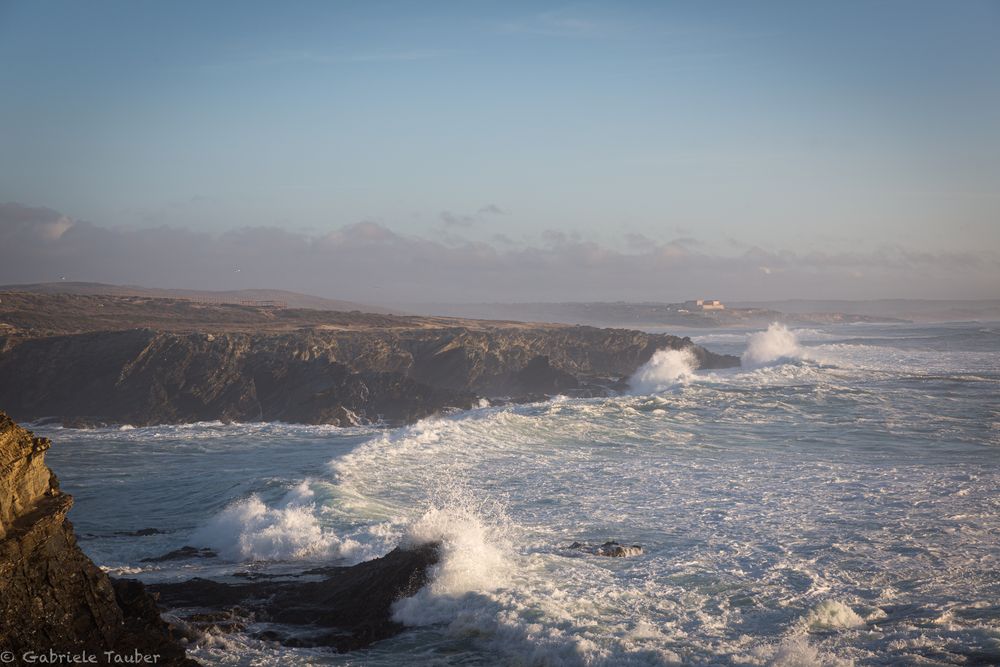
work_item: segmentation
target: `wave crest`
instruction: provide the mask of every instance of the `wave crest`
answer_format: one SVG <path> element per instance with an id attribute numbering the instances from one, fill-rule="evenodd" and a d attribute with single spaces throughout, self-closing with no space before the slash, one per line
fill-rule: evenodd
<path id="1" fill-rule="evenodd" d="M 303 481 L 285 496 L 276 507 L 268 507 L 257 494 L 230 504 L 193 535 L 193 541 L 210 547 L 227 559 L 243 561 L 275 561 L 343 557 L 357 551 L 361 545 L 353 540 L 343 539 L 321 526 L 315 512 L 313 493 L 307 481 Z"/>
<path id="2" fill-rule="evenodd" d="M 408 625 L 422 625 L 452 621 L 464 609 L 463 599 L 466 595 L 491 591 L 503 585 L 511 568 L 508 554 L 512 551 L 510 523 L 502 504 L 498 502 L 477 502 L 471 493 L 456 491 L 432 507 L 408 527 L 401 542 L 401 546 L 437 542 L 441 543 L 441 560 L 430 572 L 430 583 L 413 596 L 399 601 L 394 608 L 394 619 Z"/>
<path id="3" fill-rule="evenodd" d="M 748 337 L 748 344 L 746 350 L 741 357 L 741 367 L 746 368 L 755 368 L 784 360 L 797 360 L 802 358 L 802 352 L 795 332 L 790 330 L 783 324 L 774 322 L 765 331 L 752 334 Z"/>
<path id="4" fill-rule="evenodd" d="M 689 348 L 684 348 L 677 350 L 671 349 L 659 350 L 654 353 L 650 360 L 637 370 L 629 380 L 629 384 L 636 393 L 648 394 L 661 392 L 690 378 L 699 363 Z"/>

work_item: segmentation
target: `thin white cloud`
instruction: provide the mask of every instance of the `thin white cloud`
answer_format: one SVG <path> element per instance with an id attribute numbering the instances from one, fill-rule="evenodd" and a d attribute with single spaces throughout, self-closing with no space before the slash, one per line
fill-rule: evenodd
<path id="1" fill-rule="evenodd" d="M 255 54 L 203 65 L 202 69 L 207 72 L 222 72 L 235 69 L 297 65 L 339 65 L 373 63 L 412 62 L 438 59 L 453 55 L 454 51 L 443 49 L 418 49 L 388 49 L 346 53 L 336 53 L 308 50 L 294 50 L 276 51 L 263 54 Z"/>
<path id="2" fill-rule="evenodd" d="M 507 211 L 494 204 L 489 204 L 479 208 L 475 213 L 468 214 L 456 213 L 449 211 L 442 211 L 438 216 L 446 228 L 457 228 L 455 227 L 469 228 L 491 216 L 502 215 L 506 215 Z"/>

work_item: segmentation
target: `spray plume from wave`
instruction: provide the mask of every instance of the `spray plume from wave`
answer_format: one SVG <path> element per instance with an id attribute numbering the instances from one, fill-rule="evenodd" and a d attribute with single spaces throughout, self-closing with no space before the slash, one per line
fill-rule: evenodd
<path id="1" fill-rule="evenodd" d="M 344 557 L 358 550 L 361 545 L 351 539 L 342 539 L 331 531 L 322 527 L 317 519 L 313 497 L 308 481 L 304 481 L 288 493 L 276 507 L 268 507 L 257 494 L 230 504 L 194 534 L 193 540 L 212 548 L 225 558 L 233 560 L 273 561 L 336 557 Z"/>
<path id="2" fill-rule="evenodd" d="M 629 380 L 629 384 L 634 392 L 642 394 L 658 393 L 667 389 L 690 378 L 699 363 L 689 348 L 678 350 L 659 350 L 655 352 L 648 362 L 638 369 Z"/>
<path id="3" fill-rule="evenodd" d="M 802 358 L 802 352 L 795 333 L 782 324 L 775 322 L 770 325 L 767 330 L 751 334 L 748 338 L 747 348 L 741 357 L 741 367 L 746 368 L 756 368 L 784 360 L 796 360 Z"/>
<path id="4" fill-rule="evenodd" d="M 462 599 L 469 594 L 479 594 L 496 589 L 503 585 L 512 567 L 507 555 L 513 551 L 510 535 L 512 528 L 503 505 L 495 501 L 478 502 L 473 494 L 459 490 L 447 494 L 443 502 L 437 502 L 418 519 L 409 525 L 401 541 L 401 546 L 438 542 L 441 546 L 441 560 L 432 570 L 429 584 L 412 597 L 399 600 L 394 608 L 394 619 L 408 625 L 423 625 L 453 621 L 466 607 Z"/>

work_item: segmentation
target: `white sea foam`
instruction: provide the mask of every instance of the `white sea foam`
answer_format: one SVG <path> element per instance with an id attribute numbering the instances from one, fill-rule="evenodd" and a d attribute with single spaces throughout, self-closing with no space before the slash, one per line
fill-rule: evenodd
<path id="1" fill-rule="evenodd" d="M 786 639 L 772 649 L 772 653 L 766 663 L 767 667 L 851 667 L 854 663 L 850 660 L 844 660 L 834 656 L 826 654 L 814 646 L 803 636 L 793 636 Z"/>
<path id="2" fill-rule="evenodd" d="M 465 605 L 462 599 L 465 595 L 493 591 L 506 581 L 511 566 L 509 559 L 513 547 L 510 538 L 511 528 L 502 504 L 494 501 L 479 502 L 469 491 L 458 490 L 449 492 L 408 527 L 401 542 L 403 546 L 437 542 L 441 543 L 441 560 L 430 572 L 430 583 L 414 596 L 397 602 L 394 611 L 395 620 L 410 625 L 422 625 L 453 621 Z"/>
<path id="3" fill-rule="evenodd" d="M 882 662 L 910 665 L 933 656 L 959 664 L 971 645 L 996 663 L 994 588 L 997 532 L 995 447 L 996 354 L 876 344 L 869 338 L 807 346 L 796 329 L 797 356 L 770 344 L 770 360 L 752 368 L 663 374 L 679 391 L 486 407 L 360 438 L 361 429 L 212 424 L 127 431 L 60 432 L 79 446 L 51 449 L 55 467 L 127 504 L 138 493 L 151 494 L 138 510 L 186 500 L 183 512 L 139 518 L 110 508 L 81 532 L 95 534 L 82 542 L 99 563 L 132 567 L 170 541 L 222 548 L 229 558 L 294 557 L 298 553 L 368 558 L 404 542 L 443 541 L 443 557 L 425 590 L 397 607 L 397 618 L 414 625 L 402 636 L 380 643 L 362 656 L 372 666 L 407 664 L 631 665 L 700 664 L 797 666 Z M 193 654 L 211 664 L 309 665 L 353 658 L 311 654 L 233 633 L 216 646 L 199 641 Z M 229 575 L 233 565 L 203 559 L 145 565 L 144 579 Z M 645 546 L 643 555 L 618 560 L 565 550 L 571 542 L 599 543 L 607 538 Z M 275 481 L 299 480 L 307 469 L 320 476 L 277 499 L 268 493 Z M 215 528 L 209 541 L 188 541 L 187 526 L 193 520 Z M 164 535 L 132 538 L 108 531 L 131 531 L 147 524 L 164 530 Z M 77 510 L 84 524 L 104 508 L 85 496 Z M 980 380 L 956 384 L 941 379 L 972 368 Z M 258 563 L 262 571 L 302 571 L 302 565 Z M 230 505 L 213 519 L 205 514 L 226 493 Z M 115 477 L 123 461 L 145 474 Z M 245 456 L 247 466 L 216 465 L 232 456 Z M 249 485 L 261 495 L 235 499 Z"/>
<path id="4" fill-rule="evenodd" d="M 795 333 L 782 324 L 773 322 L 766 331 L 751 334 L 748 338 L 747 348 L 741 358 L 741 365 L 745 368 L 756 368 L 779 361 L 801 359 L 803 355 Z"/>
<path id="5" fill-rule="evenodd" d="M 634 391 L 641 394 L 647 394 L 660 392 L 687 380 L 692 376 L 698 362 L 689 348 L 679 349 L 657 350 L 650 359 L 630 378 L 629 383 Z"/>
<path id="6" fill-rule="evenodd" d="M 268 507 L 257 494 L 230 504 L 191 537 L 197 544 L 210 547 L 226 558 L 240 561 L 313 559 L 348 556 L 361 546 L 355 541 L 342 539 L 331 530 L 324 528 L 319 522 L 308 481 L 304 481 L 289 492 L 276 507 Z"/>
<path id="7" fill-rule="evenodd" d="M 810 630 L 827 630 L 852 628 L 864 625 L 864 620 L 852 609 L 848 605 L 836 600 L 824 600 L 811 610 L 803 620 L 805 627 Z"/>

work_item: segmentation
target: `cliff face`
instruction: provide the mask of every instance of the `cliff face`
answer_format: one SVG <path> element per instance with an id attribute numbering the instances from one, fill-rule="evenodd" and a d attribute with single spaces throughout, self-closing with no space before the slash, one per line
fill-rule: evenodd
<path id="1" fill-rule="evenodd" d="M 56 476 L 44 465 L 44 453 L 51 443 L 17 426 L 6 414 L 0 412 L 0 650 L 13 652 L 15 664 L 20 664 L 26 651 L 39 655 L 53 651 L 92 655 L 99 664 L 109 664 L 105 650 L 120 655 L 159 655 L 157 665 L 197 665 L 184 657 L 184 650 L 173 640 L 165 623 L 160 619 L 154 602 L 137 581 L 112 581 L 80 551 L 66 514 L 72 505 L 72 497 L 59 491 Z"/>
<path id="2" fill-rule="evenodd" d="M 478 329 L 464 327 L 350 330 L 311 329 L 279 334 L 157 332 L 149 330 L 108 331 L 33 338 L 10 344 L 0 355 L 0 405 L 21 420 L 31 420 L 53 416 L 66 422 L 127 423 L 137 425 L 215 420 L 348 424 L 377 422 L 408 423 L 448 408 L 468 408 L 481 396 L 493 398 L 557 392 L 600 393 L 632 373 L 658 349 L 691 347 L 702 367 L 712 368 L 736 365 L 737 359 L 713 354 L 680 338 L 634 331 L 575 327 L 517 327 Z"/>

